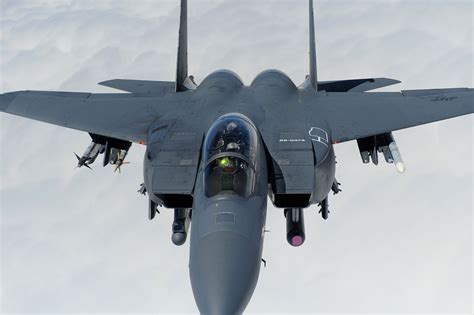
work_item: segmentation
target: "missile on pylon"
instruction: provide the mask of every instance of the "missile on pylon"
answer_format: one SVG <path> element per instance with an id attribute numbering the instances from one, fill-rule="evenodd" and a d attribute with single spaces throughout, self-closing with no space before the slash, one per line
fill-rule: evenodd
<path id="1" fill-rule="evenodd" d="M 404 173 L 405 169 L 406 169 L 404 164 L 400 153 L 397 145 L 395 141 L 394 141 L 389 144 L 389 149 L 393 159 L 393 163 L 395 164 L 396 168 L 400 173 Z"/>
<path id="2" fill-rule="evenodd" d="M 358 139 L 357 138 L 357 142 L 363 163 L 369 163 L 370 159 L 376 166 L 378 163 L 378 152 L 383 153 L 386 163 L 394 163 L 398 172 L 403 173 L 405 170 L 405 166 L 401 157 L 398 147 L 391 131 L 390 133 L 385 133 L 374 136 Z"/>
<path id="3" fill-rule="evenodd" d="M 77 156 L 78 162 L 77 167 L 79 168 L 83 166 L 85 166 L 90 169 L 89 165 L 93 164 L 100 152 L 103 148 L 103 145 L 93 142 L 91 142 L 81 157 L 79 157 L 75 152 L 76 158 Z"/>

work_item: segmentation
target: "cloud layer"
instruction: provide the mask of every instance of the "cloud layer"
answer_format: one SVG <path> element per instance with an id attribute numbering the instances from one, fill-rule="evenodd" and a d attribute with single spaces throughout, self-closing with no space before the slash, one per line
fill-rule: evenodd
<path id="1" fill-rule="evenodd" d="M 408 169 L 402 177 L 390 166 L 362 165 L 355 143 L 340 144 L 336 148 L 338 163 L 337 177 L 343 184 L 343 193 L 330 199 L 331 218 L 323 223 L 314 207 L 306 211 L 307 244 L 297 250 L 286 245 L 282 211 L 269 207 L 264 256 L 269 265 L 261 273 L 259 283 L 247 311 L 251 313 L 422 312 L 469 312 L 472 308 L 472 261 L 473 121 L 470 116 L 402 131 L 395 134 Z M 129 156 L 131 162 L 120 176 L 96 164 L 93 173 L 85 169 L 76 170 L 73 152 L 82 153 L 89 141 L 87 134 L 6 115 L 0 115 L 1 309 L 1 313 L 131 312 L 196 313 L 188 273 L 188 247 L 176 248 L 170 242 L 172 211 L 163 211 L 152 223 L 146 220 L 146 199 L 135 192 L 142 181 L 143 147 L 134 145 Z M 123 1 L 2 0 L 0 45 L 1 61 L 1 92 L 26 89 L 111 92 L 95 84 L 105 79 L 120 78 L 170 80 L 174 78 L 179 10 L 176 1 Z M 473 86 L 473 10 L 471 1 L 355 1 L 321 1 L 316 4 L 319 76 L 322 80 L 378 76 L 398 78 L 404 82 L 387 90 L 465 86 Z M 247 84 L 262 70 L 273 67 L 283 70 L 298 84 L 307 73 L 307 1 L 217 1 L 189 1 L 190 69 L 199 81 L 217 68 L 229 68 L 239 73 Z"/>

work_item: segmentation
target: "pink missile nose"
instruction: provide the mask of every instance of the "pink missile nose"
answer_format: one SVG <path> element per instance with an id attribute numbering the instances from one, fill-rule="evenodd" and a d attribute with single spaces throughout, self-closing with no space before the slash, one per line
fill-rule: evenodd
<path id="1" fill-rule="evenodd" d="M 303 243 L 303 238 L 301 236 L 297 235 L 296 235 L 294 236 L 293 236 L 291 240 L 292 246 L 293 246 L 297 247 L 302 245 Z"/>

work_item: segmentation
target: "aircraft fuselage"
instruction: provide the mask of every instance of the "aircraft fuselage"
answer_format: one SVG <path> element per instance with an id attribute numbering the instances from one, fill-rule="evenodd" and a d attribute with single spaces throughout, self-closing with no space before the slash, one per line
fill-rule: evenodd
<path id="1" fill-rule="evenodd" d="M 312 124 L 305 121 L 289 126 L 287 134 L 274 133 L 274 139 L 263 139 L 259 129 L 271 127 L 260 122 L 269 122 L 268 117 L 264 119 L 266 106 L 278 106 L 278 100 L 292 98 L 296 100 L 301 92 L 286 75 L 278 71 L 267 71 L 259 75 L 249 87 L 245 87 L 236 75 L 227 71 L 220 71 L 210 75 L 194 93 L 204 93 L 208 95 L 204 103 L 198 105 L 208 113 L 208 129 L 204 131 L 204 138 L 200 147 L 200 160 L 194 186 L 193 196 L 189 267 L 193 292 L 200 312 L 204 314 L 241 314 L 249 302 L 256 285 L 261 264 L 268 195 L 275 204 L 281 203 L 283 209 L 285 202 L 295 202 L 299 195 L 295 194 L 290 201 L 281 200 L 273 192 L 280 188 L 271 186 L 288 185 L 287 189 L 307 189 L 308 195 L 307 204 L 292 212 L 301 218 L 300 226 L 289 217 L 287 232 L 288 242 L 294 246 L 300 246 L 304 240 L 303 214 L 301 208 L 320 202 L 328 195 L 335 177 L 335 159 L 329 131 L 324 125 L 324 121 L 320 116 L 319 123 Z M 161 162 L 152 162 L 158 154 L 151 151 L 158 138 L 168 139 L 163 134 L 186 135 L 185 130 L 173 131 L 165 114 L 149 132 L 148 151 L 145 157 L 145 182 L 150 197 L 158 204 L 162 202 L 154 191 L 160 182 Z M 296 185 L 288 183 L 271 183 L 269 178 L 279 177 L 276 173 L 285 171 L 273 169 L 274 162 L 267 156 L 265 148 L 269 145 L 280 146 L 283 153 L 286 148 L 301 148 L 301 160 L 295 165 L 289 165 L 293 170 L 307 172 L 300 178 L 295 178 Z M 243 179 L 236 175 L 229 181 L 224 167 L 221 175 L 213 173 L 228 158 L 237 160 L 250 173 Z M 249 129 L 245 135 L 229 136 L 227 129 L 234 121 Z M 192 112 L 198 108 L 190 104 L 188 110 Z M 285 117 L 278 117 L 274 122 L 284 121 Z M 236 94 L 240 96 L 237 103 L 232 97 Z M 278 99 L 274 93 L 268 93 L 268 89 L 277 92 Z"/>

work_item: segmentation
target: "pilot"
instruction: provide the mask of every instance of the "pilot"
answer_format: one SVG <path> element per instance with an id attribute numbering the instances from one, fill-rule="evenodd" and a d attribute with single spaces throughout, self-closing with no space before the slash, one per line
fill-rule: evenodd
<path id="1" fill-rule="evenodd" d="M 234 121 L 233 121 L 229 123 L 226 128 L 226 134 L 233 133 L 238 133 L 240 128 L 239 129 L 239 125 Z"/>
<path id="2" fill-rule="evenodd" d="M 236 121 L 232 121 L 225 126 L 221 135 L 218 139 L 215 144 L 215 150 L 218 152 L 216 153 L 228 151 L 235 152 L 240 152 L 240 145 L 238 144 L 239 140 L 240 130 L 240 126 Z"/>
<path id="3" fill-rule="evenodd" d="M 223 138 L 221 136 L 217 142 L 215 148 L 218 149 L 222 148 L 223 147 L 225 143 Z"/>
<path id="4" fill-rule="evenodd" d="M 240 138 L 241 132 L 241 126 L 236 122 L 234 121 L 230 121 L 226 126 L 224 132 L 224 139 L 226 140 L 226 144 L 227 143 L 231 141 L 235 141 Z"/>
<path id="5" fill-rule="evenodd" d="M 239 144 L 235 142 L 230 142 L 232 143 L 227 144 L 226 149 L 227 152 L 239 152 L 240 154 L 240 146 Z"/>

